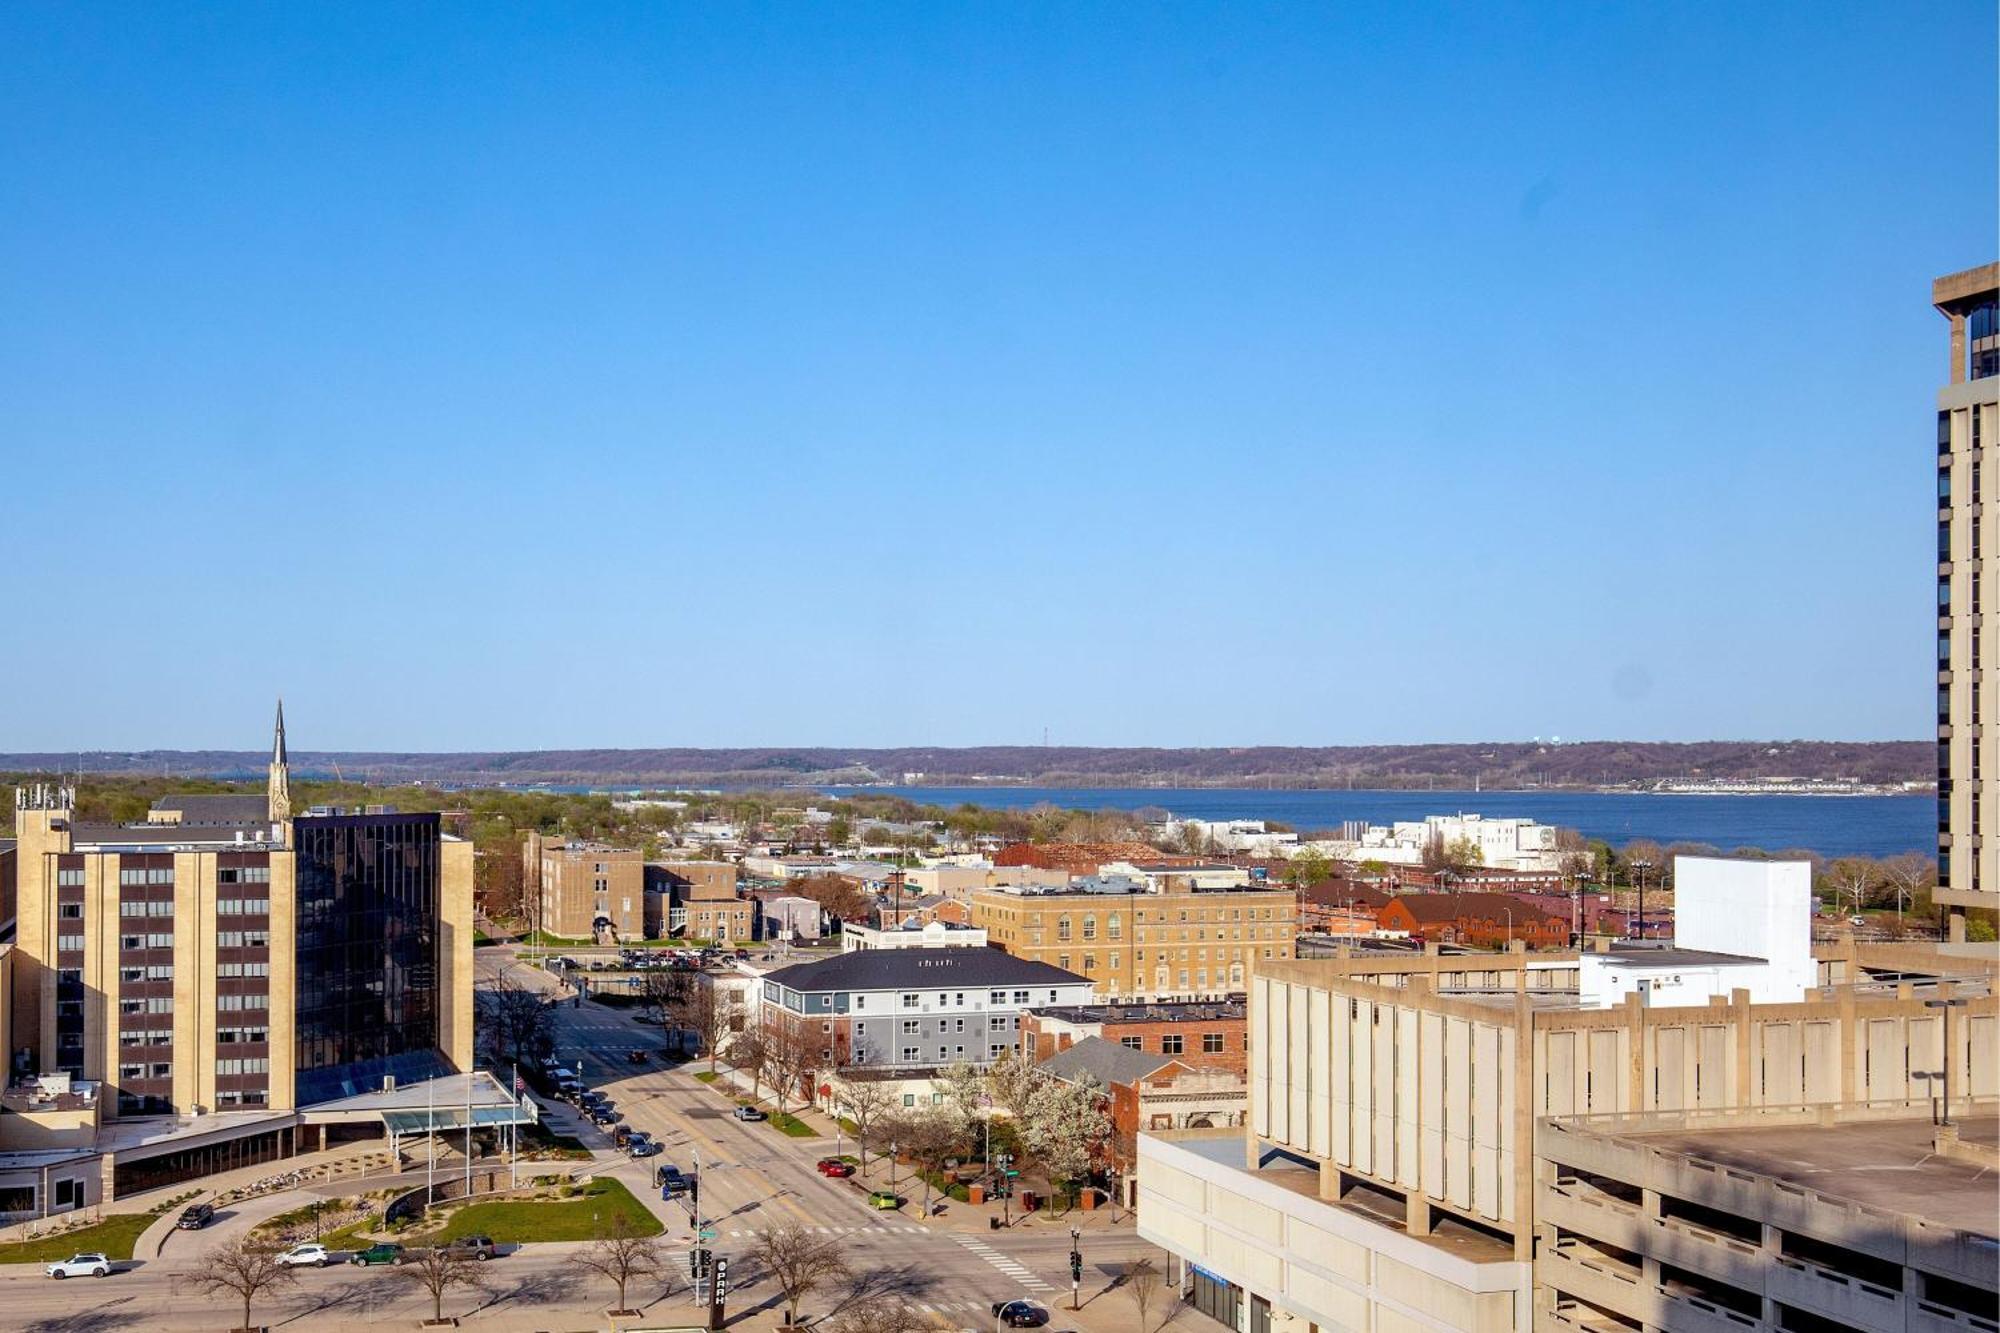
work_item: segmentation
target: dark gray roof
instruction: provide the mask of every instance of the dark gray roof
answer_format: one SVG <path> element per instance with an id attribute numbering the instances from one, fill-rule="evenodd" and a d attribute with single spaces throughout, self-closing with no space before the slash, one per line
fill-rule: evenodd
<path id="1" fill-rule="evenodd" d="M 1048 964 L 1018 958 L 995 949 L 962 946 L 940 948 L 859 950 L 820 961 L 792 966 L 767 974 L 766 979 L 800 992 L 1000 986 L 1051 986 L 1084 983 L 1088 979 Z"/>
<path id="2" fill-rule="evenodd" d="M 1086 1074 L 1103 1086 L 1134 1083 L 1173 1062 L 1173 1057 L 1140 1051 L 1094 1036 L 1074 1044 L 1040 1063 L 1037 1067 L 1064 1081 L 1075 1082 Z"/>
<path id="3" fill-rule="evenodd" d="M 269 797 L 262 795 L 224 794 L 165 795 L 153 801 L 152 810 L 179 813 L 183 824 L 228 824 L 264 821 L 268 819 Z"/>

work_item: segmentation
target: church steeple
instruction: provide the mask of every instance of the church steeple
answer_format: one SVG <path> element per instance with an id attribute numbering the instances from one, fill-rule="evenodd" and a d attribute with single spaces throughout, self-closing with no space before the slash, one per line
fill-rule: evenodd
<path id="1" fill-rule="evenodd" d="M 292 814 L 288 778 L 288 762 L 282 698 L 279 698 L 277 708 L 272 756 L 270 761 L 267 792 L 269 818 L 273 821 L 288 820 Z"/>

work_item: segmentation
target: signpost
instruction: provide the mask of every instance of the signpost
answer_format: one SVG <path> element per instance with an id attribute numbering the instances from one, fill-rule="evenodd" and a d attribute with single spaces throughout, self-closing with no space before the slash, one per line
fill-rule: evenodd
<path id="1" fill-rule="evenodd" d="M 728 1259 L 719 1257 L 714 1262 L 714 1272 L 708 1325 L 710 1330 L 721 1330 L 724 1326 L 725 1302 L 728 1291 Z"/>

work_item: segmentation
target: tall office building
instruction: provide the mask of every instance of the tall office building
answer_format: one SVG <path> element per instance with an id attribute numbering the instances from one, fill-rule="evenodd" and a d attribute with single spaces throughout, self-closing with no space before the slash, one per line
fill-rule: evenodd
<path id="1" fill-rule="evenodd" d="M 472 846 L 442 833 L 438 814 L 320 810 L 292 818 L 283 718 L 280 710 L 266 795 L 162 797 L 139 823 L 79 821 L 70 788 L 45 784 L 16 792 L 17 909 L 8 1023 L 12 1075 L 63 1074 L 101 1089 L 106 1114 L 130 1116 L 289 1109 L 379 1089 L 389 1075 L 405 1080 L 472 1067 Z"/>
<path id="2" fill-rule="evenodd" d="M 1984 676 L 1982 635 L 1984 550 L 2000 539 L 2000 506 L 1989 510 L 1983 503 L 1984 452 L 2000 430 L 2000 263 L 1937 278 L 1933 286 L 1933 305 L 1950 320 L 1948 381 L 1937 401 L 1938 535 L 1938 670 L 1939 886 L 1934 899 L 1950 911 L 1950 938 L 1963 940 L 1966 908 L 2000 908 L 2000 815 L 1982 769 L 1994 756 L 1981 753 L 1986 722 L 2000 704 L 2000 676 Z"/>

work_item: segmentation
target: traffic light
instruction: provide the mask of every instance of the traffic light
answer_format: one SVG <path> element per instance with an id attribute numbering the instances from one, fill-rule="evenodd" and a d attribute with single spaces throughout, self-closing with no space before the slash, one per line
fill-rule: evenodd
<path id="1" fill-rule="evenodd" d="M 697 1247 L 690 1250 L 689 1260 L 691 1280 L 699 1280 L 707 1271 L 710 1259 L 710 1251 L 704 1248 Z"/>
<path id="2" fill-rule="evenodd" d="M 698 1208 L 699 1184 L 699 1175 L 688 1177 L 687 1193 L 690 1208 Z"/>
<path id="3" fill-rule="evenodd" d="M 1082 1272 L 1082 1262 L 1080 1252 L 1072 1250 L 1069 1256 L 1070 1266 L 1073 1283 L 1080 1283 Z"/>

